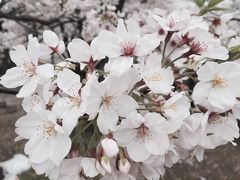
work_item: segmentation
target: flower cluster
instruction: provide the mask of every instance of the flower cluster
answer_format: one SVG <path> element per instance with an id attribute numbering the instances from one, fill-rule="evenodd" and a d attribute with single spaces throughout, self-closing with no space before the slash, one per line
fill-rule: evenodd
<path id="1" fill-rule="evenodd" d="M 133 19 L 119 20 L 115 31 L 102 30 L 89 44 L 80 38 L 73 39 L 65 48 L 65 43 L 53 32 L 49 30 L 43 32 L 43 42 L 39 42 L 37 38 L 29 35 L 27 48 L 22 45 L 14 46 L 10 52 L 10 58 L 17 66 L 7 70 L 5 75 L 1 77 L 1 84 L 8 88 L 21 87 L 16 97 L 23 98 L 22 105 L 27 114 L 16 121 L 17 140 L 28 139 L 24 150 L 37 174 L 44 174 L 53 180 L 77 180 L 98 177 L 102 179 L 136 179 L 142 176 L 148 179 L 158 180 L 165 171 L 165 167 L 170 167 L 182 159 L 192 155 L 202 162 L 205 149 L 212 149 L 229 142 L 235 145 L 234 139 L 239 137 L 239 131 L 237 120 L 240 116 L 240 87 L 238 83 L 240 76 L 240 64 L 235 59 L 234 52 L 239 51 L 240 37 L 233 38 L 227 47 L 222 45 L 218 36 L 209 28 L 209 24 L 200 16 L 192 15 L 187 11 L 176 11 L 166 16 L 161 16 L 154 14 L 148 17 L 149 23 L 142 24 Z M 62 61 L 53 65 L 47 62 L 53 57 L 57 57 Z"/>

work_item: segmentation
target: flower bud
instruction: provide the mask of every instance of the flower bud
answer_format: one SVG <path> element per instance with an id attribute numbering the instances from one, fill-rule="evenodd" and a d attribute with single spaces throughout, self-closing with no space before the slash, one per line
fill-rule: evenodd
<path id="1" fill-rule="evenodd" d="M 111 139 L 113 138 L 105 137 L 107 138 L 104 138 L 101 142 L 104 152 L 107 156 L 111 158 L 117 155 L 119 151 L 119 148 L 115 140 Z"/>
<path id="2" fill-rule="evenodd" d="M 119 165 L 119 169 L 122 173 L 127 174 L 129 173 L 127 172 L 129 172 L 131 168 L 131 164 L 127 158 L 122 158 L 121 160 L 120 158 L 118 165 Z"/>
<path id="3" fill-rule="evenodd" d="M 104 169 L 109 173 L 113 172 L 112 171 L 112 168 L 110 162 L 110 158 L 104 155 L 101 159 L 101 164 Z"/>
<path id="4" fill-rule="evenodd" d="M 99 161 L 97 159 L 96 164 L 96 168 L 101 175 L 104 176 L 105 176 L 106 172 L 106 171 L 101 165 Z"/>

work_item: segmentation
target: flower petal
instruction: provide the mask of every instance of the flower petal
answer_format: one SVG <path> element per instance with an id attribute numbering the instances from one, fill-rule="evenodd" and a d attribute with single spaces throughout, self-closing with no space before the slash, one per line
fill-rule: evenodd
<path id="1" fill-rule="evenodd" d="M 81 39 L 76 39 L 78 38 L 74 39 L 69 43 L 67 48 L 70 54 L 70 55 L 74 62 L 89 62 L 91 58 L 91 50 L 90 46 L 86 42 Z"/>
<path id="2" fill-rule="evenodd" d="M 151 155 L 151 154 L 145 147 L 144 143 L 141 142 L 137 140 L 133 141 L 132 142 L 132 143 L 127 146 L 127 151 L 131 159 L 137 162 L 142 162 L 148 159 Z"/>

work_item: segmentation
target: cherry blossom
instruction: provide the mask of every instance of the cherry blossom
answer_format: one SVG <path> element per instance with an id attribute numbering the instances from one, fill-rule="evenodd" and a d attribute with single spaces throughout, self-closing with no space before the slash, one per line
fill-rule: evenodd
<path id="1" fill-rule="evenodd" d="M 67 26 L 63 25 L 59 28 L 49 24 L 53 31 L 47 29 L 48 20 L 41 30 L 41 19 L 33 29 L 40 28 L 38 32 L 44 32 L 39 38 L 29 35 L 27 48 L 19 43 L 10 50 L 10 57 L 16 66 L 7 70 L 6 74 L 1 77 L 0 83 L 7 88 L 20 88 L 17 97 L 22 97 L 22 106 L 26 114 L 16 121 L 16 140 L 28 139 L 24 149 L 28 162 L 38 175 L 44 175 L 51 180 L 114 179 L 112 180 L 158 179 L 165 174 L 165 168 L 171 168 L 175 164 L 195 156 L 198 161 L 203 161 L 205 150 L 213 150 L 219 146 L 229 143 L 236 146 L 235 139 L 239 137 L 239 129 L 238 125 L 240 101 L 240 87 L 238 82 L 240 78 L 239 51 L 240 40 L 233 29 L 235 18 L 234 13 L 228 14 L 221 11 L 215 13 L 215 5 L 209 9 L 211 1 L 206 1 L 201 10 L 192 2 L 186 0 L 180 2 L 170 2 L 174 5 L 174 10 L 168 8 L 169 1 L 160 2 L 166 6 L 153 6 L 159 3 L 154 1 L 154 5 L 146 8 L 144 4 L 136 2 L 137 6 L 127 6 L 121 7 L 117 2 L 97 0 L 93 2 L 86 1 L 80 4 L 74 0 L 62 3 L 62 10 L 57 3 L 46 0 L 47 4 L 52 7 L 51 13 L 63 13 L 55 23 L 65 21 L 67 16 Z M 21 17 L 18 24 L 3 22 L 2 28 L 7 27 L 13 31 L 22 32 Z M 19 171 L 14 168 L 13 173 L 7 172 L 10 178 L 15 178 Z M 7 170 L 8 162 L 4 162 L 0 164 Z M 67 13 L 66 7 L 71 8 L 73 15 Z M 5 37 L 15 37 L 10 32 Z M 49 11 L 39 13 L 43 13 L 45 18 Z M 14 89 L 9 91 L 13 93 L 19 89 Z M 65 42 L 68 46 L 65 52 Z M 36 6 L 42 7 L 38 2 Z"/>
<path id="2" fill-rule="evenodd" d="M 206 105 L 214 110 L 225 111 L 231 109 L 236 103 L 236 97 L 239 97 L 239 87 L 236 83 L 240 77 L 239 70 L 239 64 L 234 62 L 227 62 L 220 64 L 213 62 L 208 62 L 198 70 L 197 73 L 199 81 L 194 88 L 193 94 L 192 96 L 196 104 Z"/>
<path id="3" fill-rule="evenodd" d="M 40 46 L 36 38 L 29 36 L 29 43 L 27 49 L 22 45 L 18 45 L 12 48 L 14 49 L 10 51 L 10 57 L 12 61 L 16 64 L 16 67 L 14 67 L 8 70 L 7 71 L 5 75 L 1 77 L 1 84 L 9 88 L 13 88 L 17 87 L 22 86 L 17 96 L 18 97 L 27 97 L 31 95 L 36 89 L 38 84 L 44 83 L 49 78 L 53 77 L 54 73 L 53 66 L 49 64 L 38 65 L 39 55 L 37 52 L 37 48 Z"/>
<path id="4" fill-rule="evenodd" d="M 160 93 L 167 94 L 171 92 L 172 86 L 174 79 L 173 72 L 169 69 L 161 68 L 161 62 L 162 56 L 159 54 L 154 53 L 154 54 L 149 55 L 146 60 L 146 62 L 144 62 L 140 65 L 139 70 L 140 75 L 143 79 L 148 87 L 150 88 L 152 92 L 156 93 Z"/>
<path id="5" fill-rule="evenodd" d="M 50 111 L 44 111 L 34 112 L 30 112 L 26 115 L 20 118 L 16 123 L 16 133 L 21 137 L 30 140 L 26 143 L 24 151 L 28 156 L 29 154 L 30 161 L 34 163 L 41 163 L 49 159 L 53 161 L 55 165 L 59 165 L 63 159 L 68 153 L 70 149 L 71 145 L 71 140 L 65 133 L 62 127 L 57 124 L 57 120 L 55 115 Z M 31 121 L 33 117 L 34 121 Z"/>
<path id="6" fill-rule="evenodd" d="M 178 31 L 182 30 L 187 27 L 190 19 L 190 15 L 188 11 L 174 11 L 173 13 L 169 14 L 166 18 L 160 17 L 156 15 L 154 15 L 154 17 L 163 29 L 167 31 Z"/>
<path id="7" fill-rule="evenodd" d="M 140 30 L 139 26 L 135 20 L 131 19 L 127 21 L 125 27 L 124 20 L 120 19 L 115 33 L 108 31 L 104 30 L 99 33 L 98 38 L 97 46 L 99 52 L 109 57 L 109 69 L 112 75 L 120 76 L 130 68 L 133 63 L 133 56 L 141 56 L 146 55 L 152 52 L 160 43 L 155 34 L 147 34 L 141 37 Z"/>
<path id="8" fill-rule="evenodd" d="M 130 112 L 134 112 L 138 106 L 137 102 L 130 96 L 126 92 L 129 87 L 129 78 L 122 76 L 124 77 L 118 78 L 114 77 L 110 77 L 100 83 L 95 79 L 91 83 L 88 90 L 86 91 L 90 91 L 89 94 L 82 98 L 84 102 L 85 100 L 86 106 L 86 111 L 91 117 L 95 117 L 98 112 L 97 123 L 98 127 L 100 131 L 104 134 L 106 134 L 110 131 L 116 131 L 116 127 L 119 117 L 126 117 Z M 119 82 L 126 82 L 122 83 L 119 87 Z"/>
<path id="9" fill-rule="evenodd" d="M 81 102 L 82 101 L 80 96 L 79 91 L 82 85 L 80 81 L 80 77 L 69 69 L 64 68 L 63 71 L 60 71 L 57 76 L 57 83 L 58 87 L 68 96 L 59 98 L 55 103 L 52 108 L 52 111 L 55 112 L 58 117 L 63 119 L 63 127 L 68 134 L 70 134 L 77 123 L 78 117 L 79 117 L 84 114 L 83 113 Z"/>
<path id="10" fill-rule="evenodd" d="M 165 119 L 160 115 L 156 113 L 147 113 L 144 117 L 137 113 L 133 113 L 128 116 L 126 121 L 124 121 L 118 126 L 117 131 L 114 135 L 114 137 L 117 141 L 120 146 L 126 147 L 130 158 L 137 162 L 141 162 L 146 160 L 152 155 L 162 155 L 167 152 L 169 145 L 169 139 L 166 131 L 167 123 Z M 138 151 L 135 150 L 137 147 Z"/>

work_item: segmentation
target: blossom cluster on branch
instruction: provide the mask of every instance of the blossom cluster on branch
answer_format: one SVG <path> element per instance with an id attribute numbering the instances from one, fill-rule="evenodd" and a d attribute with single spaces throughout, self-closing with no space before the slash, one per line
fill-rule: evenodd
<path id="1" fill-rule="evenodd" d="M 235 145 L 234 139 L 239 137 L 239 128 L 236 120 L 240 117 L 240 87 L 238 83 L 240 76 L 240 64 L 236 61 L 239 57 L 240 47 L 240 37 L 233 37 L 229 43 L 222 45 L 220 31 L 202 17 L 185 10 L 173 12 L 163 17 L 156 13 L 151 14 L 146 22 L 142 24 L 132 18 L 125 20 L 119 19 L 116 29 L 112 31 L 102 30 L 89 44 L 82 39 L 76 38 L 66 45 L 53 31 L 47 30 L 43 32 L 43 40 L 39 41 L 34 35 L 29 35 L 27 48 L 21 44 L 13 47 L 10 51 L 10 58 L 17 66 L 8 70 L 1 78 L 1 84 L 8 88 L 21 87 L 16 97 L 23 98 L 22 105 L 27 114 L 17 120 L 16 125 L 17 140 L 27 139 L 24 150 L 37 174 L 44 174 L 53 180 L 76 180 L 88 178 L 113 179 L 119 180 L 138 179 L 143 176 L 147 179 L 158 179 L 165 173 L 165 167 L 171 167 L 181 160 L 193 155 L 202 162 L 205 149 L 212 149 L 230 142 Z M 47 63 L 54 57 L 60 58 L 61 62 L 54 64 Z"/>

